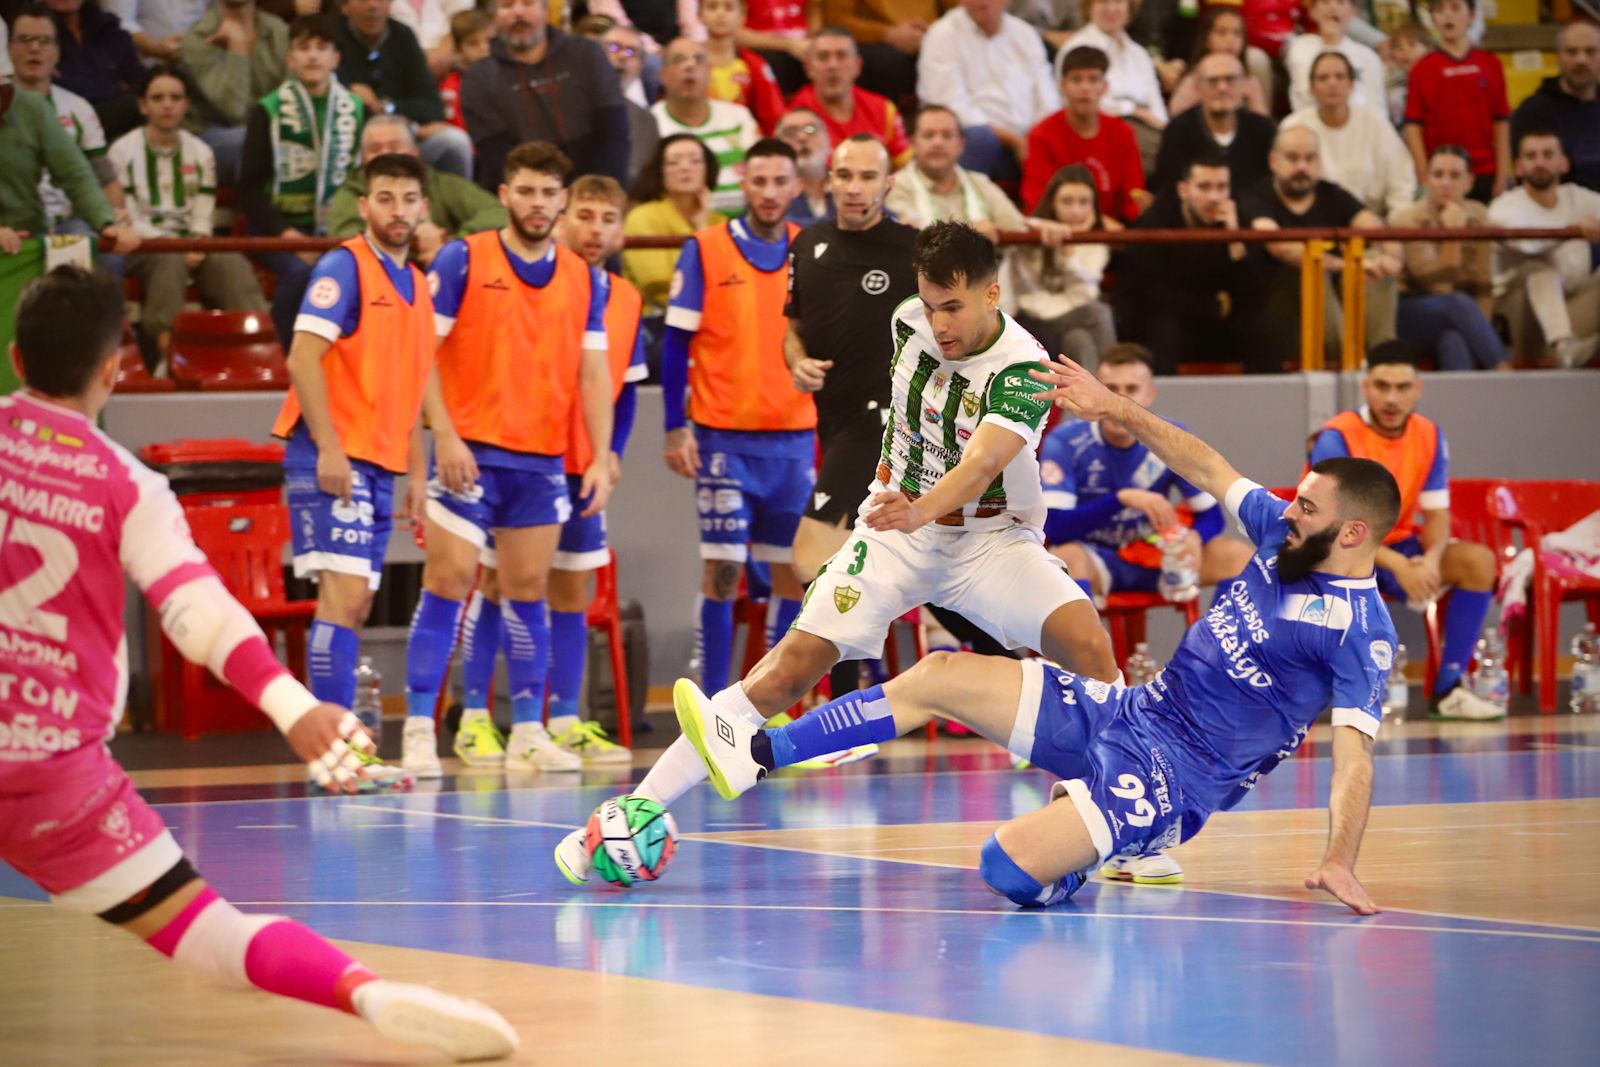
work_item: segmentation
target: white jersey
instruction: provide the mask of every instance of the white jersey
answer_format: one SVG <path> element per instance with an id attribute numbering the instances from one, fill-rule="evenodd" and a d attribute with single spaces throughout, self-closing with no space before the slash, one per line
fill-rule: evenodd
<path id="1" fill-rule="evenodd" d="M 107 152 L 107 144 L 103 128 L 91 104 L 85 98 L 52 83 L 48 98 L 64 130 L 94 166 L 95 160 Z M 39 193 L 47 218 L 52 225 L 75 214 L 67 193 L 54 186 L 47 173 L 40 181 Z M 97 173 L 97 184 L 101 176 Z"/>
<path id="2" fill-rule="evenodd" d="M 1027 443 L 981 496 L 955 513 L 936 520 L 941 526 L 968 531 L 987 531 L 1018 524 L 1041 527 L 1045 511 L 1037 453 L 1050 403 L 1037 395 L 1048 387 L 1028 375 L 1048 356 L 1034 337 L 1003 312 L 1001 334 L 987 347 L 960 360 L 945 360 L 931 330 L 920 298 L 911 297 L 897 308 L 891 320 L 895 347 L 891 364 L 892 406 L 873 492 L 897 489 L 917 497 L 928 492 L 941 477 L 960 463 L 968 440 L 981 424 L 993 424 L 1018 435 Z"/>
<path id="3" fill-rule="evenodd" d="M 140 236 L 157 237 L 212 236 L 216 184 L 214 152 L 195 134 L 178 130 L 179 144 L 173 149 L 162 150 L 150 147 L 144 126 L 121 136 L 111 147 L 108 154 L 117 177 L 126 190 L 129 213 Z"/>

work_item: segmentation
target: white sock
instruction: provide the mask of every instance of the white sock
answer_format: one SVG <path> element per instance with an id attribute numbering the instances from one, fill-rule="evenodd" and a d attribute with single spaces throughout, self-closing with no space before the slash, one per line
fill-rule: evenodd
<path id="1" fill-rule="evenodd" d="M 715 704 L 727 711 L 737 714 L 755 726 L 762 726 L 770 716 L 762 712 L 752 703 L 743 689 L 741 682 L 737 681 L 711 698 Z"/>
<path id="2" fill-rule="evenodd" d="M 485 719 L 489 717 L 489 711 L 485 708 L 468 708 L 463 710 L 462 715 L 462 722 L 465 723 L 480 719 Z"/>
<path id="3" fill-rule="evenodd" d="M 680 736 L 663 752 L 634 793 L 647 797 L 670 809 L 675 802 L 697 784 L 706 779 L 707 771 L 697 752 L 687 738 Z"/>
<path id="4" fill-rule="evenodd" d="M 557 737 L 576 726 L 580 720 L 577 715 L 564 715 L 562 716 L 552 716 L 546 725 L 550 734 Z"/>

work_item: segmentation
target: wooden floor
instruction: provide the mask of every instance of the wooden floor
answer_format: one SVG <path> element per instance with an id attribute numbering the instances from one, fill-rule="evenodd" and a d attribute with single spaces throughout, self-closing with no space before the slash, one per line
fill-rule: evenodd
<path id="1" fill-rule="evenodd" d="M 205 874 L 245 910 L 288 914 L 323 930 L 384 976 L 427 982 L 493 1003 L 523 1035 L 516 1063 L 811 1064 L 842 1058 L 860 1064 L 1265 1063 L 1592 1063 L 1600 1040 L 1600 891 L 1600 722 L 1565 716 L 1458 725 L 1408 723 L 1378 744 L 1374 813 L 1358 870 L 1385 913 L 1365 920 L 1300 887 L 1324 845 L 1328 767 L 1326 730 L 1264 782 L 1243 810 L 1217 815 L 1198 838 L 1174 851 L 1188 872 L 1182 888 L 1092 884 L 1063 909 L 1021 914 L 987 893 L 974 874 L 978 847 L 997 821 L 1042 803 L 1049 777 L 1010 770 L 1002 754 L 979 741 L 895 742 L 880 759 L 833 772 L 780 776 L 730 806 L 699 790 L 675 806 L 685 841 L 662 882 L 630 893 L 566 886 L 548 860 L 554 841 L 638 771 L 575 780 L 459 774 L 427 792 L 342 799 L 307 797 L 297 769 L 280 765 L 141 771 L 135 776 Z M 20 877 L 0 868 L 0 1064 L 426 1064 L 439 1059 L 375 1037 L 354 1019 L 260 995 L 216 990 L 103 924 L 53 912 Z"/>

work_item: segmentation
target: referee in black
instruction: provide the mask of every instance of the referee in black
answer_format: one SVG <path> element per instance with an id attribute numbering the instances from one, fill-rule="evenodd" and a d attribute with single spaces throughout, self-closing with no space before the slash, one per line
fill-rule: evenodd
<path id="1" fill-rule="evenodd" d="M 869 134 L 856 134 L 841 142 L 833 151 L 828 183 L 836 218 L 808 226 L 791 243 L 785 357 L 797 389 L 815 394 L 821 461 L 810 504 L 799 524 L 793 548 L 793 566 L 802 583 L 809 583 L 846 541 L 879 461 L 890 406 L 892 337 L 889 325 L 895 307 L 917 288 L 911 261 L 917 230 L 886 217 L 883 206 L 893 181 L 890 157 L 883 143 Z M 835 696 L 858 688 L 858 663 L 839 663 L 830 675 Z"/>

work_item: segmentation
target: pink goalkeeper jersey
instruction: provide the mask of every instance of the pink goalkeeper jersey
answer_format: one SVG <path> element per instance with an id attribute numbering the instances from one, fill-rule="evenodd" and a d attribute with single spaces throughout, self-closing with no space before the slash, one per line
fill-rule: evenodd
<path id="1" fill-rule="evenodd" d="M 173 589 L 213 572 L 192 540 L 180 506 L 164 477 L 151 471 L 77 412 L 19 392 L 0 399 L 0 793 L 30 776 L 21 766 L 59 758 L 110 738 L 122 713 L 128 678 L 124 617 L 126 573 L 158 609 Z"/>

